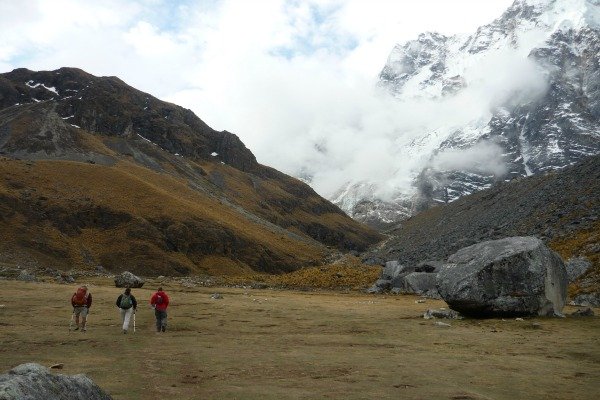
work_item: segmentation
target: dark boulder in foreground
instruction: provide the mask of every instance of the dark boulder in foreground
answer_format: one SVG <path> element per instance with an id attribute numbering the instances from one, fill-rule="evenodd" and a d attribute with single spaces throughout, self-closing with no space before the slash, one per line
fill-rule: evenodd
<path id="1" fill-rule="evenodd" d="M 438 274 L 437 285 L 439 293 L 452 309 L 469 316 L 479 317 L 536 315 L 543 316 L 560 316 L 566 301 L 568 280 L 564 263 L 556 253 L 545 246 L 541 240 L 533 237 L 512 237 L 504 239 L 484 242 L 464 248 L 449 257 L 448 262 Z"/>
<path id="2" fill-rule="evenodd" d="M 73 400 L 85 399 L 88 400 L 110 400 L 113 399 L 99 387 L 89 378 L 82 374 L 72 376 L 58 375 L 54 375 L 45 367 L 41 365 L 33 363 L 26 363 L 18 366 L 6 373 L 0 375 L 0 399 L 5 400 L 46 400 L 50 399 Z"/>

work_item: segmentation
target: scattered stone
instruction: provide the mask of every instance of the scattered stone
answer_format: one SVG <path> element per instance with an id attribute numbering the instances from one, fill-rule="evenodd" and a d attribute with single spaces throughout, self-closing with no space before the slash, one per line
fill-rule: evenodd
<path id="1" fill-rule="evenodd" d="M 440 327 L 451 327 L 451 325 L 450 324 L 439 321 L 437 321 L 433 324 Z"/>
<path id="2" fill-rule="evenodd" d="M 73 276 L 67 273 L 57 273 L 55 277 L 55 279 L 58 283 L 65 284 L 70 284 L 75 282 L 75 280 Z"/>
<path id="3" fill-rule="evenodd" d="M 30 273 L 26 270 L 22 270 L 17 277 L 17 280 L 22 281 L 33 282 L 37 281 L 37 279 L 34 275 Z"/>
<path id="4" fill-rule="evenodd" d="M 99 387 L 89 378 L 82 374 L 71 376 L 51 374 L 49 369 L 41 365 L 33 363 L 29 363 L 19 365 L 8 372 L 0 375 L 0 398 L 3 400 L 19 400 L 23 399 L 32 400 L 62 399 L 67 400 L 85 399 L 90 400 L 109 400 L 113 399 Z"/>
<path id="5" fill-rule="evenodd" d="M 514 320 L 516 321 L 524 321 L 524 319 L 519 317 Z"/>
<path id="6" fill-rule="evenodd" d="M 261 282 L 253 282 L 250 286 L 250 288 L 255 289 L 267 289 L 268 287 L 269 286 L 265 283 Z"/>
<path id="7" fill-rule="evenodd" d="M 387 261 L 381 275 L 380 279 L 387 280 L 392 280 L 406 270 L 406 266 L 402 265 L 397 261 Z"/>
<path id="8" fill-rule="evenodd" d="M 371 293 L 374 294 L 378 293 L 382 293 L 386 290 L 389 290 L 391 286 L 391 280 L 387 279 L 378 279 L 371 288 L 367 289 L 367 293 Z"/>
<path id="9" fill-rule="evenodd" d="M 182 278 L 180 282 L 181 285 L 188 288 L 193 288 L 197 286 L 197 285 L 192 279 L 188 278 Z"/>
<path id="10" fill-rule="evenodd" d="M 372 287 L 367 290 L 367 293 L 382 293 L 391 289 L 395 286 L 394 282 L 401 277 L 407 274 L 407 267 L 401 264 L 397 261 L 387 261 L 382 271 L 380 278 L 376 281 Z M 398 293 L 397 291 L 392 293 Z"/>
<path id="11" fill-rule="evenodd" d="M 463 317 L 457 312 L 453 310 L 439 309 L 428 309 L 423 315 L 423 319 L 430 319 L 434 318 L 445 319 L 463 319 Z"/>
<path id="12" fill-rule="evenodd" d="M 427 301 L 424 299 L 419 299 L 414 302 L 416 303 L 424 303 Z"/>
<path id="13" fill-rule="evenodd" d="M 423 272 L 411 272 L 402 278 L 397 287 L 401 290 L 401 293 L 423 294 L 432 290 L 436 290 L 436 275 L 438 274 Z"/>
<path id="14" fill-rule="evenodd" d="M 587 293 L 585 294 L 580 294 L 576 296 L 570 304 L 575 306 L 592 307 L 600 307 L 600 294 L 596 293 Z"/>
<path id="15" fill-rule="evenodd" d="M 223 299 L 223 296 L 219 293 L 215 293 L 211 295 L 211 299 Z"/>
<path id="16" fill-rule="evenodd" d="M 54 364 L 49 367 L 52 369 L 63 369 L 64 365 L 63 363 L 56 363 L 58 364 Z"/>
<path id="17" fill-rule="evenodd" d="M 125 287 L 136 288 L 141 288 L 145 282 L 142 278 L 138 277 L 130 272 L 126 271 L 114 277 L 115 286 L 121 288 Z"/>
<path id="18" fill-rule="evenodd" d="M 541 240 L 533 237 L 513 237 L 504 239 L 484 242 L 461 249 L 448 259 L 449 264 L 444 265 L 438 275 L 437 285 L 439 293 L 451 308 L 464 314 L 477 317 L 537 315 L 542 316 L 560 316 L 566 301 L 568 280 L 564 263 L 556 253 L 545 246 Z"/>
<path id="19" fill-rule="evenodd" d="M 537 322 L 535 322 L 531 324 L 532 328 L 535 329 L 541 329 L 541 324 Z"/>
<path id="20" fill-rule="evenodd" d="M 585 257 L 578 257 L 576 258 L 571 258 L 567 260 L 565 264 L 568 278 L 569 282 L 570 283 L 574 282 L 577 278 L 584 274 L 593 264 Z"/>
<path id="21" fill-rule="evenodd" d="M 97 273 L 106 274 L 108 271 L 101 265 L 97 265 L 96 264 L 95 269 Z"/>
<path id="22" fill-rule="evenodd" d="M 587 308 L 580 309 L 572 313 L 571 315 L 577 317 L 594 316 L 595 314 L 593 310 L 589 307 L 585 307 Z"/>

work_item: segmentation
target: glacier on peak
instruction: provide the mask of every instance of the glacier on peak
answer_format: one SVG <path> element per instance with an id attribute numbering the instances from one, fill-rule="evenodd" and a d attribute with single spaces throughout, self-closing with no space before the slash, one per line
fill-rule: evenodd
<path id="1" fill-rule="evenodd" d="M 565 167 L 600 151 L 600 0 L 516 0 L 498 19 L 477 29 L 473 34 L 448 36 L 437 33 L 422 33 L 414 40 L 394 46 L 380 74 L 378 86 L 392 95 L 401 109 L 402 105 L 413 112 L 401 111 L 399 115 L 407 120 L 395 127 L 396 160 L 401 160 L 391 168 L 396 174 L 371 181 L 351 181 L 329 198 L 354 218 L 380 227 L 405 218 L 430 205 L 455 200 L 461 196 L 489 187 L 495 182 Z"/>

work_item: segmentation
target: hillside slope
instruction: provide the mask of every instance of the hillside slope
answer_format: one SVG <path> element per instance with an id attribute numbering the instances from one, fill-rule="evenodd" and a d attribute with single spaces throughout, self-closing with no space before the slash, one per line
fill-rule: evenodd
<path id="1" fill-rule="evenodd" d="M 252 270 L 271 272 L 290 271 L 306 265 L 319 265 L 330 252 L 329 247 L 341 250 L 362 250 L 380 239 L 379 234 L 354 221 L 303 183 L 257 162 L 254 156 L 234 134 L 212 130 L 190 111 L 135 90 L 116 78 L 98 78 L 76 69 L 64 68 L 56 71 L 34 72 L 22 69 L 0 75 L 0 148 L 0 231 L 4 239 L 0 244 L 0 261 L 16 262 L 26 260 L 43 265 L 61 267 L 102 265 L 113 271 L 128 269 L 146 274 L 184 274 L 192 272 L 237 273 Z"/>
<path id="2" fill-rule="evenodd" d="M 584 256 L 590 259 L 594 266 L 588 275 L 588 284 L 580 289 L 600 287 L 600 156 L 593 156 L 574 166 L 541 175 L 516 179 L 459 199 L 452 203 L 434 207 L 404 221 L 388 232 L 391 237 L 370 256 L 386 260 L 398 260 L 402 263 L 412 264 L 427 260 L 444 260 L 459 249 L 482 241 L 514 236 L 532 235 L 540 237 L 565 259 L 575 256 Z"/>

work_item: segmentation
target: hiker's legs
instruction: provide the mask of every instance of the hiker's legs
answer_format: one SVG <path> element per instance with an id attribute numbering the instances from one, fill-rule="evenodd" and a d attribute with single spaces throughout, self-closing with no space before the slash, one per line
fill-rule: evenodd
<path id="1" fill-rule="evenodd" d="M 80 315 L 82 311 L 82 307 L 74 307 L 75 321 L 76 326 L 76 330 L 80 328 L 79 327 Z"/>
<path id="2" fill-rule="evenodd" d="M 163 333 L 164 332 L 166 331 L 167 321 L 167 313 L 166 311 L 162 311 L 161 328 Z"/>
<path id="3" fill-rule="evenodd" d="M 130 309 L 120 309 L 123 323 L 122 329 L 125 331 L 129 330 L 130 319 L 133 312 L 133 308 L 128 308 Z"/>
<path id="4" fill-rule="evenodd" d="M 86 325 L 88 312 L 88 308 L 86 307 L 81 307 L 81 316 L 82 324 L 81 326 L 83 331 L 87 330 L 86 329 Z"/>
<path id="5" fill-rule="evenodd" d="M 160 332 L 161 330 L 161 313 L 160 311 L 155 309 L 156 326 L 157 332 Z"/>
<path id="6" fill-rule="evenodd" d="M 167 315 L 166 311 L 160 311 L 155 309 L 156 325 L 157 332 L 164 332 L 166 329 L 167 319 Z"/>

